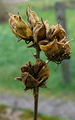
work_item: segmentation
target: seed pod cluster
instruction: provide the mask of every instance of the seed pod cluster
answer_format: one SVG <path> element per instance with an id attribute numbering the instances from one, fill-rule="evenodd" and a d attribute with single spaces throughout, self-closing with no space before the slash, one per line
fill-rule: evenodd
<path id="1" fill-rule="evenodd" d="M 35 20 L 35 24 L 33 27 L 33 22 L 34 20 L 30 21 L 29 22 L 30 25 L 32 29 L 33 35 L 33 39 L 35 44 L 36 42 L 39 46 L 40 50 L 44 51 L 46 56 L 48 57 L 46 58 L 50 61 L 56 62 L 57 63 L 61 63 L 61 61 L 63 61 L 65 59 L 70 59 L 70 46 L 68 41 L 67 43 L 67 38 L 65 30 L 64 30 L 60 24 L 55 25 L 55 26 L 53 25 L 49 28 L 48 22 L 46 21 L 44 22 L 41 18 L 41 22 L 38 20 L 40 19 L 35 19 L 35 18 L 36 15 L 36 18 L 38 18 L 36 14 L 34 15 L 33 16 L 33 17 Z M 29 13 L 31 13 L 32 15 L 33 11 L 32 13 L 30 8 L 29 7 L 29 11 L 27 15 L 29 20 L 30 18 L 32 19 Z"/>
<path id="2" fill-rule="evenodd" d="M 31 62 L 27 62 L 26 64 L 21 67 L 21 77 L 17 77 L 16 80 L 19 80 L 23 82 L 26 87 L 25 90 L 32 89 L 36 87 L 39 87 L 46 88 L 46 84 L 45 86 L 46 81 L 49 77 L 49 68 L 47 64 L 41 60 L 40 59 L 36 59 L 36 61 L 34 65 L 31 64 Z"/>
<path id="3" fill-rule="evenodd" d="M 26 43 L 30 43 L 32 40 L 33 44 L 28 47 L 36 47 L 34 48 L 38 47 L 39 51 L 43 51 L 47 57 L 48 60 L 51 61 L 58 63 L 60 63 L 65 59 L 70 59 L 70 46 L 68 41 L 67 43 L 67 38 L 65 30 L 64 30 L 60 24 L 54 25 L 53 25 L 49 28 L 48 22 L 47 21 L 43 21 L 42 17 L 40 22 L 40 19 L 39 18 L 33 10 L 32 12 L 30 5 L 28 10 L 26 10 L 27 19 L 28 21 L 28 25 L 26 24 L 20 16 L 12 15 L 14 14 L 9 14 L 10 16 L 9 23 L 12 30 L 15 35 L 24 40 L 25 40 Z"/>

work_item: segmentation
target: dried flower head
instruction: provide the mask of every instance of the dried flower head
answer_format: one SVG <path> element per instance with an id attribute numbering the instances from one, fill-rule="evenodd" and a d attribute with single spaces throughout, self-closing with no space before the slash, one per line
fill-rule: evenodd
<path id="1" fill-rule="evenodd" d="M 21 39 L 18 40 L 23 39 L 30 42 L 32 39 L 32 32 L 30 28 L 29 27 L 20 16 L 17 16 L 10 13 L 9 16 L 10 16 L 9 23 L 12 30 L 15 35 Z"/>
<path id="2" fill-rule="evenodd" d="M 46 87 L 45 83 L 49 76 L 49 68 L 47 64 L 41 60 L 39 59 L 38 58 L 33 66 L 31 63 L 31 62 L 26 63 L 25 65 L 21 67 L 21 73 L 22 71 L 21 78 L 19 77 L 15 78 L 18 80 L 22 81 L 26 87 L 25 90 L 32 89 L 36 87 L 41 87 L 45 88 Z"/>
<path id="3" fill-rule="evenodd" d="M 44 40 L 39 42 L 40 48 L 43 52 L 44 50 L 46 57 L 47 55 L 48 60 L 58 63 L 62 63 L 60 62 L 65 59 L 69 59 L 70 57 L 70 47 L 69 42 L 66 41 L 66 37 L 65 37 L 60 41 L 59 41 L 56 39 L 52 40 L 54 41 L 49 42 L 48 40 Z"/>

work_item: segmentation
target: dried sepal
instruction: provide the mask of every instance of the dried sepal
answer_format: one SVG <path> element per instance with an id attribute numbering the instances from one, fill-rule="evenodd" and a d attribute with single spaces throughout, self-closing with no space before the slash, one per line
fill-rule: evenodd
<path id="1" fill-rule="evenodd" d="M 34 11 L 31 10 L 31 6 L 29 6 L 29 10 L 27 11 L 26 9 L 27 19 L 28 21 L 31 29 L 33 29 L 35 26 L 38 21 L 39 23 L 39 18 Z"/>
<path id="2" fill-rule="evenodd" d="M 66 33 L 65 31 L 60 24 L 57 24 L 55 27 L 53 24 L 49 30 L 46 35 L 48 40 L 52 41 L 52 40 L 56 38 L 58 41 L 59 41 L 64 38 L 64 37 Z"/>
<path id="3" fill-rule="evenodd" d="M 38 86 L 38 82 L 30 73 L 26 72 L 22 73 L 22 81 L 26 87 L 26 89 L 31 89 Z"/>
<path id="4" fill-rule="evenodd" d="M 32 39 L 32 32 L 30 28 L 29 27 L 20 16 L 14 15 L 10 13 L 9 16 L 10 16 L 9 20 L 9 24 L 13 32 L 16 36 L 20 38 L 19 40 L 22 39 L 29 41 L 33 40 Z"/>
<path id="5" fill-rule="evenodd" d="M 59 41 L 56 39 L 55 38 L 52 42 L 48 42 L 47 40 L 40 41 L 39 44 L 41 50 L 45 52 L 45 54 L 50 61 L 57 62 L 58 63 L 65 59 L 69 59 L 70 57 L 70 46 L 68 42 L 67 43 L 66 38 L 62 39 L 61 41 Z"/>
<path id="6" fill-rule="evenodd" d="M 36 87 L 42 87 L 46 88 L 46 87 L 45 83 L 49 76 L 49 68 L 47 64 L 41 60 L 39 59 L 37 59 L 34 65 L 30 65 L 32 64 L 29 62 L 25 64 L 25 65 L 21 67 L 21 73 L 22 71 L 21 76 L 22 77 L 18 77 L 15 79 L 22 81 L 26 87 L 25 90 L 32 89 Z"/>
<path id="7" fill-rule="evenodd" d="M 48 79 L 49 75 L 49 68 L 47 64 L 45 64 L 40 70 L 38 74 L 38 80 L 41 80 L 41 83 Z"/>
<path id="8" fill-rule="evenodd" d="M 26 64 L 21 67 L 21 71 L 22 73 L 27 72 L 32 75 L 34 76 L 33 67 L 31 63 L 32 62 L 27 62 Z"/>

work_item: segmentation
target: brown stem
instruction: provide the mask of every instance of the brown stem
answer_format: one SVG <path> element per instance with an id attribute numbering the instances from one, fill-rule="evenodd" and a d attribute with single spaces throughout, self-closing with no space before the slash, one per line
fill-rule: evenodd
<path id="1" fill-rule="evenodd" d="M 37 120 L 38 107 L 38 103 L 39 91 L 39 87 L 35 87 L 37 88 L 34 88 L 34 120 Z M 40 52 L 38 47 L 36 47 L 36 58 L 40 58 Z"/>
<path id="2" fill-rule="evenodd" d="M 39 47 L 36 47 L 36 54 L 37 58 L 40 58 L 40 52 Z"/>
<path id="3" fill-rule="evenodd" d="M 37 120 L 38 106 L 38 100 L 39 92 L 39 88 L 37 87 L 35 88 L 34 89 L 34 120 Z"/>

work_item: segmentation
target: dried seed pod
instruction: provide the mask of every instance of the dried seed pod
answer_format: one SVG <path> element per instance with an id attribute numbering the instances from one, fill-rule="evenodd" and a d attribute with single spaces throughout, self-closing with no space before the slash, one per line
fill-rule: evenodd
<path id="1" fill-rule="evenodd" d="M 31 41 L 32 39 L 32 32 L 28 25 L 26 24 L 20 16 L 17 16 L 10 13 L 9 16 L 10 16 L 9 23 L 12 30 L 14 34 L 18 37 L 27 41 Z"/>
<path id="2" fill-rule="evenodd" d="M 59 41 L 64 38 L 64 37 L 66 33 L 65 31 L 60 24 L 57 24 L 55 27 L 53 24 L 49 30 L 46 35 L 48 40 L 52 41 L 52 40 L 56 38 L 58 41 Z"/>
<path id="3" fill-rule="evenodd" d="M 34 65 L 30 65 L 32 64 L 29 62 L 27 63 L 23 66 L 21 68 L 22 73 L 21 78 L 19 77 L 15 79 L 22 81 L 26 87 L 25 90 L 31 89 L 37 87 L 42 87 L 46 88 L 45 81 L 48 79 L 49 75 L 49 68 L 47 64 L 41 60 L 39 59 L 37 59 Z"/>
<path id="4" fill-rule="evenodd" d="M 46 20 L 45 22 L 41 21 L 43 22 L 38 22 L 36 25 L 33 30 L 33 34 L 34 42 L 37 43 L 42 40 L 46 38 L 46 32 L 48 28 L 48 25 Z"/>
<path id="5" fill-rule="evenodd" d="M 39 19 L 35 12 L 31 10 L 31 6 L 29 6 L 29 10 L 27 12 L 26 10 L 27 18 L 28 22 L 29 22 L 30 27 L 32 30 L 35 26 L 38 21 L 39 23 Z"/>
<path id="6" fill-rule="evenodd" d="M 53 40 L 55 41 L 49 42 L 46 40 L 40 41 L 39 44 L 41 50 L 45 52 L 45 54 L 49 60 L 54 62 L 59 63 L 63 60 L 65 59 L 69 59 L 70 57 L 70 46 L 68 42 L 66 42 L 66 38 L 62 39 L 61 41 L 59 41 L 56 39 Z"/>

